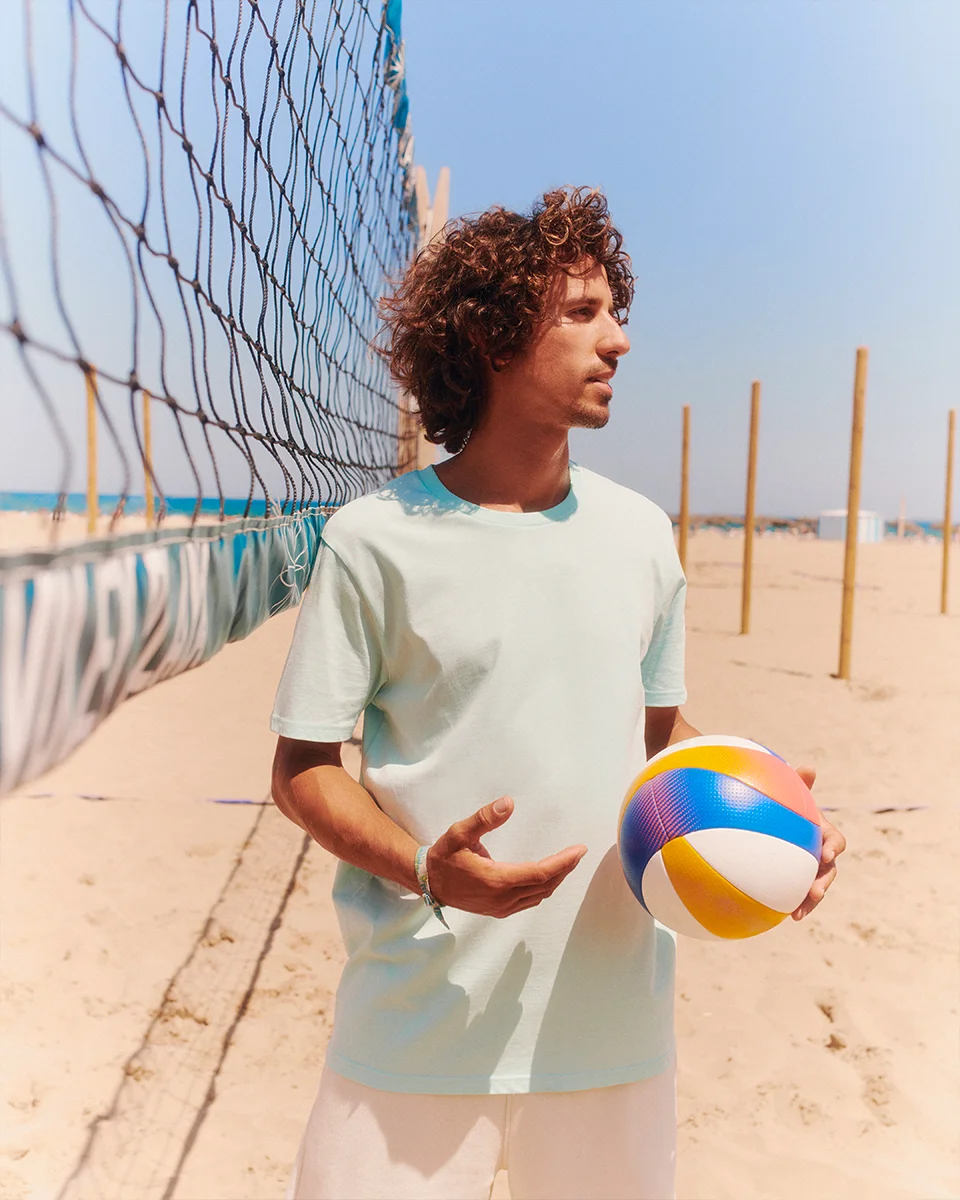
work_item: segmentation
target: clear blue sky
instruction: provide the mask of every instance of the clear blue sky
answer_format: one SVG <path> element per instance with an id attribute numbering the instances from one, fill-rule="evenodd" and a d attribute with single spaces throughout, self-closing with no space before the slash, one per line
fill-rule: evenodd
<path id="1" fill-rule="evenodd" d="M 634 259 L 639 288 L 629 327 L 634 346 L 618 376 L 613 418 L 607 430 L 574 435 L 579 460 L 648 494 L 671 512 L 678 506 L 681 406 L 693 409 L 692 507 L 695 512 L 742 512 L 750 384 L 757 377 L 764 385 L 758 508 L 766 514 L 799 515 L 845 505 L 854 355 L 861 343 L 870 347 L 863 504 L 893 518 L 904 494 L 910 517 L 938 518 L 942 510 L 946 415 L 960 395 L 960 0 L 459 0 L 404 0 L 403 25 L 416 152 L 433 182 L 442 164 L 451 167 L 454 215 L 499 203 L 522 209 L 558 183 L 602 185 Z M 58 175 L 63 283 L 88 356 L 102 365 L 128 362 L 131 287 L 120 247 L 97 202 Z M 49 216 L 30 139 L 0 123 L 8 239 L 36 336 L 64 341 L 51 301 Z M 109 45 L 81 23 L 79 104 L 85 138 L 113 195 L 139 194 L 142 154 L 119 89 L 119 73 Z M 60 480 L 49 424 L 17 367 L 11 339 L 0 340 L 0 426 L 15 436 L 0 437 L 0 488 L 51 488 Z M 36 30 L 43 127 L 69 153 L 66 10 L 55 4 Z M 70 487 L 83 487 L 83 400 L 77 372 L 47 368 L 74 453 Z M 14 4 L 0 19 L 0 94 L 19 111 L 24 106 L 23 41 Z M 161 0 L 125 4 L 127 50 L 156 73 Z M 194 487 L 170 422 L 154 429 L 157 461 L 171 495 Z M 247 473 L 236 452 L 221 452 L 225 490 L 244 493 Z M 119 487 L 119 461 L 103 433 L 101 489 Z M 191 130 L 209 125 L 209 88 L 189 100 Z M 170 201 L 193 204 L 188 184 L 171 176 Z M 127 398 L 116 389 L 117 421 L 125 428 Z M 97 11 L 113 12 L 113 0 L 97 0 Z M 189 397 L 189 379 L 173 381 Z"/>
<path id="2" fill-rule="evenodd" d="M 610 426 L 573 438 L 578 460 L 677 508 L 681 405 L 693 407 L 691 507 L 698 512 L 742 512 L 750 383 L 757 377 L 763 386 L 758 505 L 761 512 L 798 515 L 845 505 L 855 347 L 870 347 L 863 505 L 894 517 L 904 493 L 909 516 L 937 517 L 942 511 L 947 409 L 960 404 L 960 6 L 957 0 L 555 0 L 405 0 L 403 19 L 416 154 L 434 181 L 441 164 L 452 168 L 452 215 L 500 204 L 524 210 L 544 189 L 564 183 L 603 186 L 634 260 L 639 289 L 629 325 L 633 349 L 620 370 Z"/>

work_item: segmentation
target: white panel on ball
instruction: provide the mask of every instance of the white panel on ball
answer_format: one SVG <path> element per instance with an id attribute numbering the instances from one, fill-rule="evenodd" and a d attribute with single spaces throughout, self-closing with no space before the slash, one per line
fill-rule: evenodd
<path id="1" fill-rule="evenodd" d="M 812 854 L 790 842 L 761 832 L 731 828 L 712 828 L 689 832 L 685 836 L 689 844 L 727 881 L 753 899 L 777 912 L 789 913 L 796 909 L 806 896 L 817 872 L 817 861 Z"/>

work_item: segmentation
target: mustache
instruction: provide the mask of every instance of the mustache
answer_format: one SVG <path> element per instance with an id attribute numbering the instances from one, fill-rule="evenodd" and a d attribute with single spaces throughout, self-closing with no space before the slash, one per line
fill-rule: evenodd
<path id="1" fill-rule="evenodd" d="M 599 381 L 608 382 L 612 380 L 616 373 L 618 364 L 614 361 L 598 369 L 596 369 L 586 377 L 586 381 Z"/>

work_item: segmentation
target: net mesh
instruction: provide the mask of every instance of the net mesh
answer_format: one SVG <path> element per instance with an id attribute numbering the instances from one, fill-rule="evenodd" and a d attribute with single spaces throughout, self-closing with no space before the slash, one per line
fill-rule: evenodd
<path id="1" fill-rule="evenodd" d="M 175 497 L 188 497 L 190 512 L 246 515 L 340 504 L 393 476 L 400 458 L 401 413 L 384 364 L 369 348 L 384 282 L 402 272 L 414 247 L 415 223 L 398 3 L 369 0 L 200 0 L 165 5 L 126 0 L 10 0 L 0 18 L 0 332 L 4 422 L 13 431 L 2 466 L 8 482 L 53 492 L 58 513 L 87 478 L 84 394 L 93 394 L 100 437 L 98 486 L 116 516 L 153 489 L 163 515 Z"/>

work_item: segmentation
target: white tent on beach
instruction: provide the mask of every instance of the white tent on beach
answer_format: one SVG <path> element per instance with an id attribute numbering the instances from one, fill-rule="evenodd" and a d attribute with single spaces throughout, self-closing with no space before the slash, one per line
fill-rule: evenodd
<path id="1" fill-rule="evenodd" d="M 825 540 L 846 540 L 847 509 L 823 510 L 819 515 L 818 530 L 818 537 Z M 878 512 L 859 510 L 858 517 L 857 541 L 861 543 L 882 542 L 885 535 L 885 522 Z"/>

